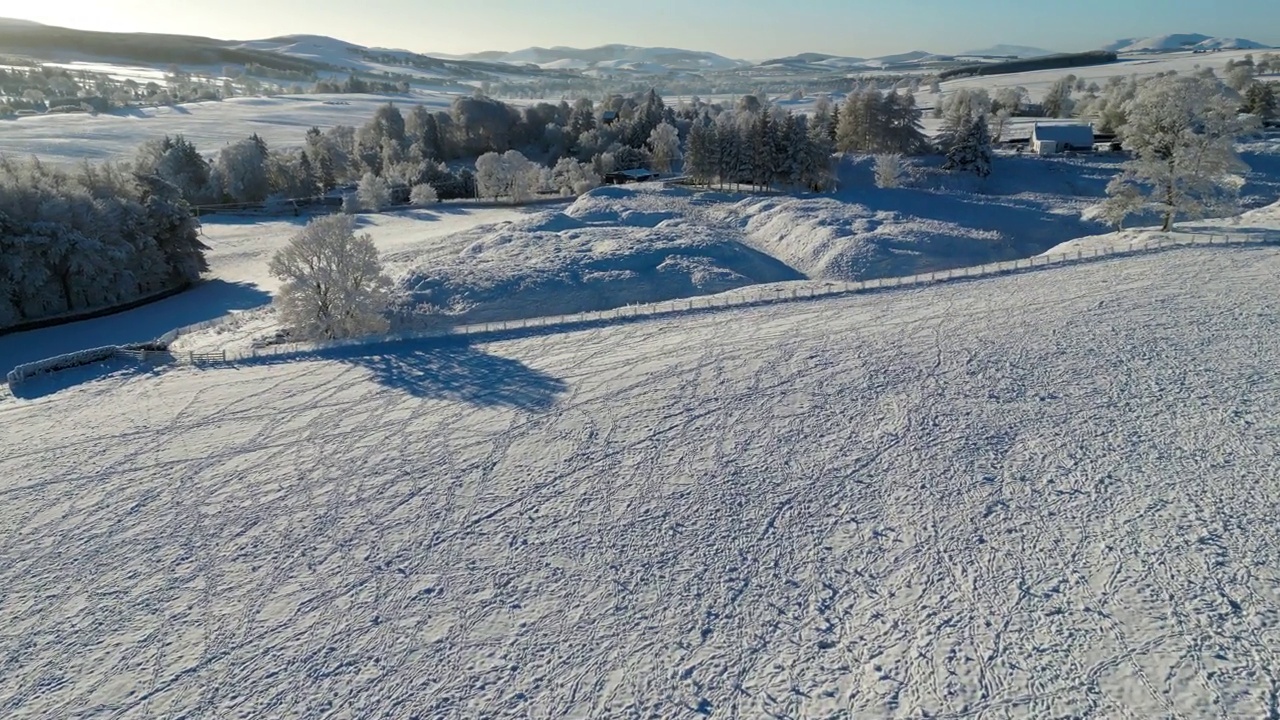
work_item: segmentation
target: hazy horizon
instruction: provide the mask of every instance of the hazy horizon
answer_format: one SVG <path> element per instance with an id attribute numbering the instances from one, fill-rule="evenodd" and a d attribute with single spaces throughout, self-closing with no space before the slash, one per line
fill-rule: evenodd
<path id="1" fill-rule="evenodd" d="M 249 40 L 286 35 L 325 35 L 361 45 L 452 55 L 561 46 L 584 48 L 610 44 L 671 47 L 713 52 L 733 58 L 758 59 L 811 52 L 850 56 L 875 56 L 917 50 L 956 53 L 1005 43 L 1067 52 L 1094 49 L 1120 38 L 1186 33 L 1245 38 L 1269 45 L 1280 45 L 1280 4 L 1269 0 L 1230 0 L 1212 7 L 1178 7 L 1161 0 L 1077 0 L 1065 21 L 1054 6 L 1018 6 L 1002 0 L 972 0 L 964 5 L 945 0 L 921 0 L 908 4 L 869 3 L 856 0 L 796 0 L 780 14 L 775 5 L 759 0 L 708 0 L 694 5 L 668 0 L 653 0 L 644 4 L 601 4 L 584 7 L 570 0 L 545 0 L 534 7 L 516 0 L 483 0 L 463 6 L 424 8 L 410 0 L 368 0 L 354 17 L 349 6 L 321 0 L 298 13 L 297 6 L 270 0 L 224 0 L 216 5 L 191 3 L 176 12 L 157 13 L 149 0 L 70 0 L 39 7 L 15 0 L 0 0 L 0 16 L 75 29 L 196 35 L 232 40 Z"/>

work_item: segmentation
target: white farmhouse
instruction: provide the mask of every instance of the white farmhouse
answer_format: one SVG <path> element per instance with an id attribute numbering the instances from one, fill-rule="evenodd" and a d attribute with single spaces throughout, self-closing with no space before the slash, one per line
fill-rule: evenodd
<path id="1" fill-rule="evenodd" d="M 1093 150 L 1094 134 L 1091 126 L 1083 124 L 1041 124 L 1037 123 L 1033 126 L 1030 142 L 1031 152 L 1040 155 L 1050 155 L 1069 151 L 1082 152 L 1089 152 Z"/>

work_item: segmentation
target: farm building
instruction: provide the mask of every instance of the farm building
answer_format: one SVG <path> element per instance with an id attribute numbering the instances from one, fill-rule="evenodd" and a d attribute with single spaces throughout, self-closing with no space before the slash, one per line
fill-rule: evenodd
<path id="1" fill-rule="evenodd" d="M 605 175 L 604 180 L 605 184 L 622 184 L 638 182 L 646 182 L 658 179 L 660 174 L 647 169 L 630 169 L 620 171 L 612 172 Z"/>
<path id="2" fill-rule="evenodd" d="M 1094 134 L 1091 126 L 1083 124 L 1041 124 L 1037 123 L 1033 126 L 1030 141 L 1031 152 L 1040 155 L 1047 155 L 1070 151 L 1081 152 L 1093 151 L 1094 144 Z"/>

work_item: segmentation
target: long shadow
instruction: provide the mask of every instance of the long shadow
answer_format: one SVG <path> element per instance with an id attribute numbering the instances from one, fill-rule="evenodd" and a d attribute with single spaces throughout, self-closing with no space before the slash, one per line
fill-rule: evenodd
<path id="1" fill-rule="evenodd" d="M 212 280 L 199 284 L 184 292 L 152 303 L 116 314 L 57 326 L 0 336 L 0 373 L 4 373 L 18 365 L 90 348 L 150 341 L 173 329 L 215 318 L 232 311 L 257 307 L 270 303 L 271 295 L 252 284 Z"/>
<path id="2" fill-rule="evenodd" d="M 243 364 L 264 364 L 291 363 L 312 358 L 338 361 L 368 370 L 372 379 L 379 384 L 417 398 L 453 401 L 484 408 L 509 408 L 532 412 L 543 412 L 551 408 L 568 387 L 564 381 L 516 360 L 484 352 L 465 338 L 449 338 L 409 340 L 322 350 L 300 356 L 266 357 L 247 361 Z"/>

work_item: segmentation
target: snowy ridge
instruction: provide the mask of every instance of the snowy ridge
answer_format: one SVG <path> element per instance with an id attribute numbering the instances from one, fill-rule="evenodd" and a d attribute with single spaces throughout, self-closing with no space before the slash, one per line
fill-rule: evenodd
<path id="1" fill-rule="evenodd" d="M 1240 38 L 1228 38 L 1214 37 L 1201 34 L 1169 34 L 1144 38 L 1127 38 L 1118 40 L 1102 47 L 1101 49 L 1121 53 L 1163 52 L 1193 50 L 1238 49 L 1261 49 L 1269 47 L 1257 42 Z"/>
<path id="2" fill-rule="evenodd" d="M 20 658 L 0 678 L 9 717 L 689 717 L 1267 717 L 1280 679 L 1280 542 L 1273 529 L 1280 492 L 1276 429 L 1280 250 L 1240 247 L 1181 251 L 903 291 L 482 342 L 418 342 L 341 350 L 301 362 L 246 362 L 232 370 L 172 368 L 143 376 L 121 373 L 31 399 L 0 397 L 0 419 L 9 441 L 0 448 L 0 613 Z"/>

